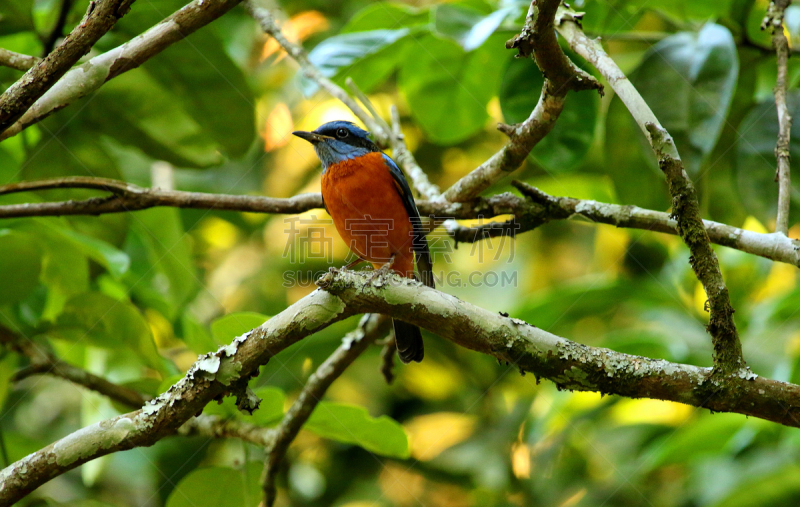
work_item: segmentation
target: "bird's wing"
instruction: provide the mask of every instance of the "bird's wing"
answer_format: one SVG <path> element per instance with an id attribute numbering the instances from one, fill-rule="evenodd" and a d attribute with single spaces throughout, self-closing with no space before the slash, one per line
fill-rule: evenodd
<path id="1" fill-rule="evenodd" d="M 418 270 L 423 283 L 433 289 L 435 285 L 432 268 L 432 261 L 425 233 L 422 226 L 422 222 L 418 211 L 409 185 L 403 173 L 393 160 L 385 154 L 383 154 L 384 160 L 392 176 L 401 199 L 412 223 L 414 233 L 413 248 Z"/>

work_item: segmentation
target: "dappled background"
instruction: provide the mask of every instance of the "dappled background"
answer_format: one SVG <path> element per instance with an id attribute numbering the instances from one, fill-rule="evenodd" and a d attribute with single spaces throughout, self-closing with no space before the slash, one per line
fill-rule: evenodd
<path id="1" fill-rule="evenodd" d="M 425 361 L 396 368 L 396 381 L 388 386 L 380 373 L 380 347 L 367 351 L 334 385 L 293 446 L 279 477 L 279 505 L 596 506 L 796 505 L 800 499 L 800 435 L 796 430 L 739 415 L 715 414 L 679 404 L 565 392 L 490 357 L 462 349 L 427 332 Z M 47 344 L 64 360 L 152 395 L 164 391 L 202 354 L 263 322 L 313 290 L 314 275 L 344 263 L 348 252 L 322 210 L 291 216 L 162 208 L 95 217 L 9 219 L 0 222 L 0 324 L 17 335 Z M 0 184 L 69 175 L 98 176 L 192 191 L 284 197 L 319 190 L 320 168 L 311 146 L 289 134 L 335 119 L 354 119 L 347 109 L 300 75 L 297 65 L 238 7 L 138 68 L 109 81 L 100 90 L 0 144 Z M 523 1 L 387 2 L 302 0 L 264 5 L 282 9 L 283 33 L 310 49 L 312 61 L 341 85 L 350 76 L 384 116 L 397 104 L 407 143 L 432 181 L 445 189 L 502 147 L 506 139 L 494 126 L 525 120 L 538 99 L 543 77 L 533 62 L 515 58 L 503 43 L 520 31 L 528 5 Z M 758 29 L 768 3 L 763 0 L 692 1 L 578 0 L 571 6 L 585 12 L 584 31 L 603 38 L 607 51 L 630 77 L 674 139 L 699 190 L 704 217 L 759 232 L 773 231 L 777 196 L 774 149 L 778 129 L 773 94 L 777 68 L 769 34 Z M 492 311 L 506 312 L 546 330 L 589 345 L 708 367 L 712 360 L 704 291 L 690 270 L 687 250 L 678 237 L 574 221 L 552 223 L 518 237 L 456 245 L 439 229 L 430 237 L 439 289 Z M 237 440 L 171 437 L 153 446 L 98 459 L 43 486 L 23 503 L 29 505 L 92 499 L 118 506 L 256 505 L 263 450 Z M 644 136 L 609 88 L 604 99 L 592 91 L 569 95 L 561 119 L 514 176 L 549 193 L 667 211 L 671 199 Z M 749 365 L 758 375 L 800 382 L 800 296 L 795 268 L 717 246 Z M 96 394 L 51 377 L 36 376 L 14 384 L 9 379 L 27 361 L 11 351 L 0 357 L 2 460 L 14 461 L 86 425 L 128 410 Z M 205 411 L 274 426 L 314 370 L 358 322 L 353 317 L 304 340 L 273 358 L 250 384 L 265 400 L 254 416 L 238 415 L 230 400 Z M 59 12 L 59 0 L 13 0 L 0 7 L 0 47 L 37 56 Z M 129 14 L 95 46 L 92 55 L 118 46 L 182 7 L 181 0 L 137 0 Z M 0 204 L 84 198 L 101 194 L 81 189 L 1 196 Z M 800 64 L 789 60 L 789 106 L 800 118 Z M 785 11 L 790 44 L 800 44 L 800 6 Z M 66 23 L 68 31 L 81 19 L 88 2 L 76 0 Z M 0 85 L 9 87 L 22 73 L 0 67 Z M 794 190 L 792 220 L 800 216 L 800 195 Z M 513 190 L 505 179 L 488 193 Z"/>

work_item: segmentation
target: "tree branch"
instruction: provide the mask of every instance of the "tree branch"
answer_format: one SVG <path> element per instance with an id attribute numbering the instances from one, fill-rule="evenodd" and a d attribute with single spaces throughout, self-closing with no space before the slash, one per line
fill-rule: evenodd
<path id="1" fill-rule="evenodd" d="M 95 215 L 141 210 L 158 206 L 263 213 L 282 213 L 293 214 L 322 208 L 321 194 L 315 193 L 303 194 L 289 198 L 279 198 L 162 190 L 141 187 L 121 181 L 101 178 L 69 177 L 48 180 L 30 181 L 0 186 L 0 194 L 56 188 L 86 188 L 111 192 L 112 196 L 91 198 L 87 200 L 20 204 L 0 206 L 0 219 L 33 216 Z M 666 213 L 640 208 L 565 197 L 553 197 L 525 184 L 513 184 L 534 203 L 507 193 L 460 203 L 441 201 L 417 201 L 422 216 L 432 216 L 436 220 L 488 218 L 510 214 L 515 216 L 515 222 L 495 223 L 470 228 L 459 226 L 448 230 L 448 234 L 459 242 L 472 242 L 503 233 L 502 228 L 517 234 L 529 231 L 552 220 L 562 220 L 578 215 L 595 222 L 626 228 L 634 228 L 678 235 L 677 222 Z M 711 241 L 717 244 L 762 257 L 800 267 L 800 242 L 779 234 L 762 234 L 704 219 L 704 225 Z"/>
<path id="2" fill-rule="evenodd" d="M 4 132 L 32 106 L 48 90 L 55 85 L 80 58 L 86 54 L 99 39 L 115 25 L 117 21 L 129 11 L 131 4 L 136 0 L 96 0 L 91 3 L 83 20 L 66 38 L 59 46 L 29 70 L 0 96 L 0 133 Z"/>
<path id="3" fill-rule="evenodd" d="M 703 286 L 709 300 L 710 318 L 707 329 L 713 341 L 715 369 L 724 374 L 729 374 L 745 366 L 741 345 L 733 317 L 734 311 L 730 303 L 729 294 L 721 273 L 718 260 L 701 217 L 695 188 L 684 169 L 682 162 L 672 139 L 630 82 L 603 49 L 599 42 L 586 37 L 578 25 L 579 17 L 573 12 L 561 7 L 558 18 L 558 30 L 577 53 L 592 63 L 617 93 L 647 137 L 655 154 L 661 169 L 665 174 L 672 199 L 672 215 L 677 221 L 677 230 L 691 252 L 690 262 L 697 278 Z"/>
<path id="4" fill-rule="evenodd" d="M 775 180 L 779 185 L 778 206 L 775 231 L 788 236 L 791 194 L 790 159 L 790 144 L 792 119 L 789 112 L 786 100 L 787 82 L 787 67 L 789 55 L 789 44 L 785 34 L 783 22 L 785 9 L 791 4 L 791 0 L 773 0 L 770 5 L 761 26 L 762 30 L 768 27 L 772 28 L 772 40 L 777 59 L 777 78 L 774 93 L 779 123 L 779 130 L 775 153 L 777 160 L 777 168 Z"/>
<path id="5" fill-rule="evenodd" d="M 111 399 L 133 408 L 141 407 L 150 398 L 132 389 L 115 384 L 103 378 L 60 360 L 48 351 L 44 350 L 33 342 L 24 338 L 0 325 L 0 343 L 12 350 L 29 358 L 32 364 L 19 370 L 11 377 L 11 381 L 16 382 L 33 375 L 45 374 L 61 378 L 104 395 Z"/>
<path id="6" fill-rule="evenodd" d="M 675 401 L 720 412 L 735 412 L 800 428 L 800 386 L 763 378 L 742 368 L 718 380 L 709 369 L 615 352 L 608 349 L 585 346 L 554 335 L 519 320 L 502 316 L 396 275 L 371 278 L 372 274 L 348 271 L 326 274 L 319 282 L 325 290 L 316 290 L 257 328 L 235 339 L 232 343 L 202 357 L 177 384 L 140 410 L 113 418 L 82 429 L 16 462 L 0 472 L 0 504 L 9 505 L 47 481 L 97 457 L 139 446 L 148 446 L 175 432 L 212 400 L 235 390 L 241 397 L 244 384 L 271 357 L 287 347 L 331 324 L 359 313 L 379 313 L 402 319 L 430 330 L 458 345 L 513 363 L 523 372 L 532 372 L 538 377 L 552 380 L 559 388 Z"/>
<path id="7" fill-rule="evenodd" d="M 0 65 L 22 71 L 26 71 L 35 66 L 39 62 L 39 58 L 14 52 L 0 47 Z"/>
<path id="8" fill-rule="evenodd" d="M 383 315 L 365 314 L 357 329 L 347 335 L 340 346 L 319 367 L 309 378 L 298 398 L 286 414 L 277 429 L 273 440 L 266 446 L 267 454 L 261 479 L 266 507 L 273 507 L 277 493 L 275 481 L 279 466 L 292 442 L 330 386 L 353 362 L 361 354 L 378 338 L 389 330 L 390 319 Z"/>
<path id="9" fill-rule="evenodd" d="M 574 90 L 596 89 L 602 94 L 602 86 L 595 79 L 576 67 L 561 50 L 554 29 L 554 19 L 561 0 L 536 0 L 531 3 L 522 32 L 507 42 L 505 47 L 518 49 L 519 55 L 526 58 L 533 55 L 538 66 L 545 76 L 545 80 L 538 103 L 528 118 L 520 124 L 511 126 L 502 124 L 497 127 L 510 137 L 510 142 L 498 152 L 470 173 L 462 178 L 445 191 L 443 195 L 446 200 L 453 202 L 469 201 L 520 166 L 534 147 L 553 127 L 563 108 L 567 91 Z"/>
<path id="10" fill-rule="evenodd" d="M 242 1 L 240 0 L 194 0 L 187 5 L 147 31 L 124 44 L 93 58 L 87 62 L 69 71 L 33 104 L 28 111 L 4 132 L 0 129 L 0 141 L 17 134 L 29 126 L 42 120 L 54 112 L 93 92 L 110 79 L 137 67 L 153 56 L 224 14 Z M 66 44 L 66 41 L 56 51 Z"/>
<path id="11" fill-rule="evenodd" d="M 266 428 L 242 421 L 227 419 L 212 415 L 202 414 L 189 420 L 178 429 L 178 434 L 184 436 L 204 436 L 210 438 L 236 438 L 261 447 L 270 446 L 275 437 L 276 429 Z"/>

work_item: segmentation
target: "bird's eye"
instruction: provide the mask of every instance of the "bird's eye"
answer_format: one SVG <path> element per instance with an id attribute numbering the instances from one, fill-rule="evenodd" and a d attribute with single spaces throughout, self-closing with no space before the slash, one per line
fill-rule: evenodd
<path id="1" fill-rule="evenodd" d="M 338 128 L 336 132 L 336 136 L 341 139 L 346 138 L 349 134 L 348 130 L 344 128 Z"/>

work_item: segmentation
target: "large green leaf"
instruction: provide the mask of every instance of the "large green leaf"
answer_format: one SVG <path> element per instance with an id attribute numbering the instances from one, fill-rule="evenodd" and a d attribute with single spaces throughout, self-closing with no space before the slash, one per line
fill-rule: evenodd
<path id="1" fill-rule="evenodd" d="M 774 180 L 777 162 L 774 152 L 779 128 L 774 99 L 769 99 L 760 103 L 750 111 L 742 122 L 739 130 L 742 134 L 738 137 L 736 164 L 736 181 L 742 204 L 747 212 L 754 215 L 765 224 L 774 219 L 777 208 L 778 185 Z M 800 159 L 800 129 L 794 127 L 791 131 L 790 150 L 792 166 L 796 167 L 795 161 Z M 790 114 L 794 118 L 800 118 L 800 91 L 792 90 L 786 95 Z M 792 186 L 792 211 L 800 210 L 800 191 L 795 179 Z"/>
<path id="2" fill-rule="evenodd" d="M 408 438 L 402 426 L 394 420 L 385 415 L 377 418 L 372 418 L 364 407 L 328 402 L 320 402 L 303 428 L 314 432 L 323 437 L 342 442 L 358 445 L 369 451 L 386 456 L 401 458 L 407 458 L 409 454 Z"/>
<path id="3" fill-rule="evenodd" d="M 164 88 L 169 89 L 183 108 L 213 141 L 217 143 L 225 154 L 231 157 L 242 157 L 249 148 L 256 136 L 255 121 L 255 97 L 240 67 L 236 65 L 226 53 L 221 41 L 209 30 L 199 30 L 183 41 L 149 61 L 143 66 Z"/>
<path id="4" fill-rule="evenodd" d="M 404 4 L 391 2 L 375 2 L 368 5 L 359 11 L 351 18 L 347 22 L 340 33 L 361 32 L 383 29 L 392 30 L 427 24 L 429 20 L 429 15 L 427 11 L 415 8 Z"/>
<path id="5" fill-rule="evenodd" d="M 36 219 L 36 226 L 40 232 L 43 232 L 49 236 L 68 243 L 79 250 L 82 254 L 93 260 L 108 270 L 113 277 L 119 278 L 126 273 L 130 265 L 130 260 L 127 254 L 104 241 L 75 231 L 64 224 L 55 222 L 48 219 Z"/>
<path id="6" fill-rule="evenodd" d="M 42 250 L 35 236 L 29 233 L 7 229 L 0 229 L 0 280 L 2 280 L 2 290 L 0 290 L 0 304 L 6 304 L 21 301 L 30 295 L 39 284 L 39 277 L 42 265 Z"/>
<path id="7" fill-rule="evenodd" d="M 100 134 L 111 136 L 120 143 L 137 147 L 152 158 L 167 161 L 177 166 L 201 168 L 219 164 L 223 161 L 220 151 L 222 147 L 207 124 L 213 120 L 201 123 L 183 107 L 184 102 L 191 101 L 188 97 L 181 99 L 168 88 L 145 71 L 139 70 L 125 73 L 106 83 L 87 105 L 84 113 L 86 121 L 91 123 L 91 127 Z"/>
<path id="8" fill-rule="evenodd" d="M 194 507 L 203 506 L 226 507 L 256 507 L 262 499 L 262 494 L 259 480 L 262 467 L 260 463 L 249 463 L 245 470 L 235 470 L 231 468 L 219 467 L 200 468 L 186 475 L 178 484 L 167 499 L 166 507 Z"/>
<path id="9" fill-rule="evenodd" d="M 145 364 L 159 371 L 165 372 L 164 361 L 158 352 L 150 329 L 144 318 L 131 303 L 119 301 L 99 292 L 89 292 L 72 298 L 66 304 L 62 313 L 57 320 L 57 325 L 47 333 L 49 336 L 79 342 L 85 340 L 95 346 L 113 349 L 124 346 L 137 354 Z"/>
<path id="10" fill-rule="evenodd" d="M 191 238 L 184 230 L 178 209 L 159 208 L 137 212 L 125 244 L 125 250 L 131 259 L 131 270 L 126 280 L 132 288 L 135 297 L 145 302 L 160 312 L 170 320 L 177 318 L 181 309 L 199 289 L 200 283 L 192 255 Z"/>
<path id="11" fill-rule="evenodd" d="M 346 33 L 330 37 L 316 46 L 309 55 L 309 59 L 319 68 L 323 75 L 335 78 L 336 81 L 342 82 L 350 76 L 362 90 L 369 91 L 386 79 L 397 66 L 398 55 L 402 54 L 402 44 L 396 44 L 409 34 L 409 28 L 399 28 L 395 29 L 379 29 Z M 306 79 L 303 83 L 305 95 L 310 95 L 318 89 L 318 84 Z"/>
<path id="12" fill-rule="evenodd" d="M 0 36 L 33 29 L 33 20 L 32 13 L 34 4 L 34 0 L 10 0 L 4 1 L 0 8 Z"/>
<path id="13" fill-rule="evenodd" d="M 531 153 L 533 159 L 551 171 L 556 172 L 568 170 L 583 159 L 593 141 L 600 99 L 596 93 L 584 92 L 570 95 L 567 99 L 564 108 L 551 132 L 540 141 Z M 499 93 L 500 103 L 506 123 L 519 123 L 528 118 L 538 101 L 544 80 L 541 72 L 532 61 L 525 59 L 514 59 L 509 62 L 503 75 Z M 573 61 L 580 61 L 576 56 L 568 52 Z"/>
<path id="14" fill-rule="evenodd" d="M 728 29 L 719 25 L 708 23 L 697 33 L 679 33 L 662 40 L 648 51 L 640 65 L 632 76 L 631 80 L 662 124 L 672 135 L 686 167 L 691 176 L 697 175 L 703 162 L 713 148 L 721 132 L 733 95 L 737 79 L 739 65 L 735 42 Z"/>
<path id="15" fill-rule="evenodd" d="M 481 46 L 507 18 L 517 13 L 518 7 L 513 5 L 504 6 L 493 12 L 487 13 L 484 5 L 475 6 L 475 2 L 469 3 L 445 3 L 436 7 L 434 13 L 434 30 L 439 34 L 452 39 L 459 43 L 466 51 L 470 51 Z"/>
<path id="16" fill-rule="evenodd" d="M 467 53 L 455 42 L 430 35 L 425 35 L 415 40 L 416 44 L 408 51 L 400 70 L 400 84 L 409 104 L 412 114 L 431 140 L 444 145 L 460 142 L 482 130 L 489 117 L 486 109 L 489 101 L 496 93 L 499 83 L 500 71 L 512 54 L 505 51 L 501 37 L 493 36 L 480 48 Z"/>
<path id="17" fill-rule="evenodd" d="M 238 312 L 229 314 L 215 320 L 211 323 L 211 330 L 212 336 L 218 344 L 226 344 L 231 343 L 234 338 L 243 334 L 261 325 L 269 319 L 269 317 L 255 312 Z"/>
<path id="18" fill-rule="evenodd" d="M 800 467 L 794 464 L 787 466 L 780 466 L 768 473 L 756 476 L 748 474 L 747 478 L 738 485 L 730 494 L 714 505 L 718 507 L 744 507 L 777 506 L 790 506 L 797 505 L 800 500 Z"/>

